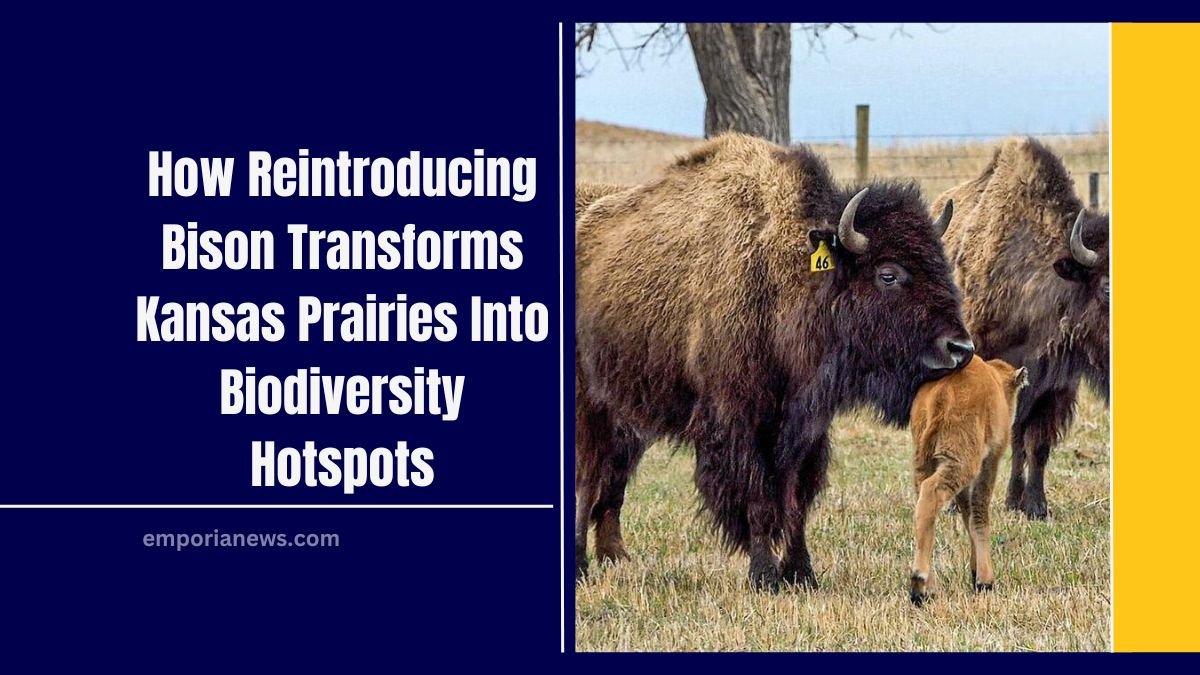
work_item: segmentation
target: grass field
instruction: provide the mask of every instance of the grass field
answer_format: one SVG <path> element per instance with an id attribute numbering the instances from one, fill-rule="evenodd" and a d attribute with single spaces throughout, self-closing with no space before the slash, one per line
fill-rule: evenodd
<path id="1" fill-rule="evenodd" d="M 701 139 L 578 120 L 575 124 L 576 180 L 633 185 L 649 179 L 664 165 L 703 142 Z M 905 142 L 875 143 L 870 149 L 869 173 L 879 177 L 910 177 L 918 180 L 928 200 L 932 202 L 941 192 L 979 174 L 989 161 L 1000 138 L 987 141 L 955 142 Z M 1086 200 L 1088 193 L 1088 172 L 1101 172 L 1099 199 L 1101 208 L 1108 208 L 1108 133 L 1102 129 L 1093 134 L 1065 136 L 1038 136 L 1061 155 L 1076 181 L 1077 193 Z M 855 174 L 854 148 L 848 143 L 811 143 L 827 160 L 836 180 L 852 180 Z"/>
<path id="2" fill-rule="evenodd" d="M 746 557 L 724 553 L 704 518 L 696 516 L 697 497 L 691 481 L 693 461 L 689 448 L 651 447 L 629 491 L 624 516 L 626 545 L 633 559 L 612 567 L 593 564 L 589 577 L 576 587 L 576 646 L 580 651 L 735 650 L 1106 650 L 1110 647 L 1109 412 L 1094 395 L 1084 395 L 1074 427 L 1052 456 L 1046 479 L 1051 520 L 1032 523 L 1002 508 L 1009 461 L 1004 462 L 993 506 L 993 556 L 997 578 L 995 593 L 976 596 L 969 585 L 969 548 L 957 515 L 939 517 L 933 570 L 940 583 L 939 595 L 921 610 L 907 599 L 914 497 L 910 474 L 911 442 L 907 431 L 883 427 L 868 414 L 845 415 L 835 423 L 830 483 L 814 510 L 808 538 L 822 589 L 812 592 L 790 589 L 773 596 L 749 590 Z M 646 163 L 664 162 L 696 141 L 687 138 L 662 158 L 665 142 L 657 135 L 638 145 L 639 132 L 585 123 L 577 143 L 577 178 L 628 183 L 650 176 Z M 1105 150 L 1101 166 L 1107 165 L 1107 137 L 1064 138 L 1061 142 Z M 595 149 L 612 164 L 586 164 Z M 968 154 L 959 146 L 941 146 L 952 156 Z M 628 161 L 613 153 L 618 146 L 629 150 Z M 609 166 L 608 174 L 591 170 Z"/>
<path id="3" fill-rule="evenodd" d="M 808 539 L 822 589 L 812 592 L 788 589 L 775 596 L 751 591 L 746 577 L 748 561 L 743 555 L 725 555 L 704 518 L 695 515 L 697 499 L 691 480 L 693 457 L 686 447 L 673 452 L 663 443 L 651 448 L 629 490 L 623 518 L 630 561 L 604 566 L 594 564 L 588 578 L 576 587 L 576 646 L 580 651 L 777 650 L 990 650 L 1108 650 L 1110 603 L 1108 415 L 1102 404 L 1090 395 L 1083 400 L 1076 426 L 1052 457 L 1047 478 L 1051 520 L 1032 523 L 1003 509 L 1003 473 L 993 506 L 993 556 L 997 577 L 995 593 L 977 596 L 970 587 L 968 543 L 956 514 L 939 517 L 934 563 L 941 593 L 920 610 L 907 599 L 914 497 L 910 481 L 910 440 L 906 431 L 883 427 L 866 415 L 846 416 L 835 424 L 830 484 L 814 511 Z"/>

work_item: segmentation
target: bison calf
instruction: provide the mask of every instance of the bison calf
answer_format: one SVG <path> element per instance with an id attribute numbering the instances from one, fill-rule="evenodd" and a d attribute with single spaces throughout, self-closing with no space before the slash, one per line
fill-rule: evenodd
<path id="1" fill-rule="evenodd" d="M 976 592 L 991 590 L 994 580 L 989 551 L 989 506 L 999 463 L 1009 443 L 1018 394 L 1028 381 L 1025 367 L 1017 369 L 1000 359 L 985 361 L 975 355 L 965 368 L 944 378 L 924 384 L 914 400 L 911 414 L 914 449 L 914 481 L 918 494 L 915 512 L 915 550 L 911 579 L 911 601 L 920 607 L 932 592 L 933 582 L 931 563 L 935 519 L 938 513 L 954 498 L 971 542 L 971 568 Z"/>

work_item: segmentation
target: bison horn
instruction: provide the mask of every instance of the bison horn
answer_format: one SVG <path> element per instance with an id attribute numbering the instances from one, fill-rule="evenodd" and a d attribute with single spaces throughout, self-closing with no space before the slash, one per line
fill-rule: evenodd
<path id="1" fill-rule="evenodd" d="M 946 202 L 942 213 L 938 220 L 933 223 L 933 231 L 936 237 L 940 238 L 945 234 L 953 216 L 953 199 Z"/>
<path id="2" fill-rule="evenodd" d="M 856 212 L 860 203 L 867 193 L 869 188 L 864 188 L 850 199 L 840 219 L 838 230 L 838 238 L 847 250 L 857 255 L 863 254 L 867 249 L 869 241 L 867 237 L 855 230 L 854 223 Z"/>
<path id="3" fill-rule="evenodd" d="M 1072 228 L 1070 239 L 1070 250 L 1073 258 L 1080 264 L 1086 267 L 1093 267 L 1096 263 L 1098 258 L 1098 254 L 1087 247 L 1082 240 L 1082 234 L 1085 211 L 1081 210 L 1078 215 Z"/>

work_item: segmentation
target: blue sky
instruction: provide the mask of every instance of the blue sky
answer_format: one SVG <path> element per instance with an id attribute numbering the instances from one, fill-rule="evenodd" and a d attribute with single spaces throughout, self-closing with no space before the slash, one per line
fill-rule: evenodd
<path id="1" fill-rule="evenodd" d="M 792 139 L 854 134 L 854 105 L 870 103 L 872 137 L 899 134 L 989 134 L 1087 132 L 1108 124 L 1109 28 L 1106 24 L 937 24 L 934 30 L 924 24 L 904 24 L 908 37 L 892 35 L 897 24 L 860 24 L 860 30 L 870 38 L 849 41 L 846 33 L 834 31 L 827 36 L 825 54 L 810 52 L 803 36 L 794 33 L 791 96 Z M 586 78 L 575 80 L 576 118 L 699 136 L 703 133 L 704 96 L 687 41 L 668 60 L 647 54 L 628 71 L 617 53 L 598 54 L 588 59 L 596 66 Z M 617 26 L 618 35 L 631 40 L 639 26 Z"/>

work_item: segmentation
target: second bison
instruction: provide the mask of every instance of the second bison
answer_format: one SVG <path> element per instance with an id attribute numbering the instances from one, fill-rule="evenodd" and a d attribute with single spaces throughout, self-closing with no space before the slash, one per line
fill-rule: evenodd
<path id="1" fill-rule="evenodd" d="M 596 525 L 596 552 L 602 560 L 625 556 L 619 520 L 626 484 L 650 440 L 662 437 L 685 439 L 696 447 L 695 481 L 703 504 L 730 547 L 749 553 L 752 584 L 774 590 L 782 580 L 814 587 L 817 583 L 804 534 L 809 510 L 826 479 L 830 424 L 837 411 L 860 405 L 874 406 L 890 423 L 906 424 L 917 388 L 966 364 L 975 351 L 960 314 L 960 301 L 940 239 L 952 216 L 949 204 L 933 222 L 914 184 L 879 182 L 852 190 L 838 189 L 822 159 L 804 147 L 788 149 L 733 134 L 715 140 L 676 162 L 657 180 L 629 190 L 590 190 L 577 217 L 576 432 L 576 577 L 586 571 L 588 530 Z M 820 265 L 810 262 L 819 245 L 830 254 Z"/>
<path id="2" fill-rule="evenodd" d="M 1044 474 L 1050 451 L 1070 425 L 1081 380 L 1087 380 L 1107 399 L 1109 375 L 1109 323 L 1108 214 L 1087 212 L 1075 193 L 1073 181 L 1062 162 L 1049 148 L 1034 139 L 1011 139 L 1002 144 L 980 176 L 944 193 L 935 204 L 954 202 L 958 216 L 946 235 L 946 248 L 964 297 L 963 312 L 981 357 L 998 358 L 1028 368 L 1032 385 L 1021 393 L 1012 437 L 1013 459 L 1006 506 L 1023 511 L 1031 519 L 1045 519 L 1048 513 L 1044 489 Z"/>

